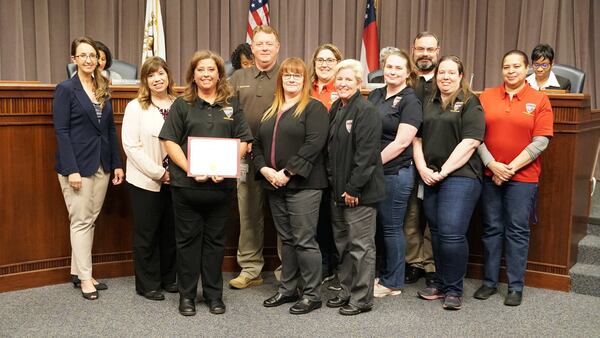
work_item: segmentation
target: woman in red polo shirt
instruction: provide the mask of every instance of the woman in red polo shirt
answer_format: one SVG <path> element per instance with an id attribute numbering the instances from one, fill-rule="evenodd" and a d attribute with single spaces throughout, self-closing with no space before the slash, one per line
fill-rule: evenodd
<path id="1" fill-rule="evenodd" d="M 319 46 L 313 54 L 310 73 L 310 78 L 312 85 L 312 96 L 321 102 L 329 110 L 334 101 L 338 100 L 338 95 L 334 88 L 334 68 L 342 59 L 342 54 L 335 45 L 327 43 Z M 336 249 L 334 243 L 330 217 L 330 209 L 329 192 L 325 190 L 322 197 L 317 228 L 317 239 L 322 255 L 322 283 L 329 282 L 328 289 L 335 291 L 341 290 L 339 283 L 335 277 L 338 263 L 338 259 Z"/>
<path id="2" fill-rule="evenodd" d="M 502 65 L 504 83 L 497 87 L 485 90 L 479 97 L 485 112 L 486 128 L 484 143 L 477 149 L 486 168 L 482 196 L 482 206 L 484 233 L 482 237 L 484 252 L 485 275 L 482 285 L 474 294 L 475 298 L 484 300 L 497 292 L 498 278 L 503 247 L 504 247 L 508 281 L 508 293 L 503 304 L 510 306 L 517 306 L 521 304 L 530 235 L 529 216 L 534 208 L 541 166 L 539 155 L 546 149 L 553 134 L 553 114 L 547 94 L 534 90 L 526 81 L 527 70 L 529 65 L 527 55 L 519 50 L 512 50 L 504 55 Z"/>

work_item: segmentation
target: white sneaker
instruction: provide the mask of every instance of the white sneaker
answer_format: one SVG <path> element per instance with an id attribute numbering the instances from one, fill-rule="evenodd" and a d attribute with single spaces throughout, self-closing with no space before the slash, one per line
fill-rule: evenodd
<path id="1" fill-rule="evenodd" d="M 378 283 L 377 282 L 374 286 L 374 297 L 377 298 L 382 298 L 389 295 L 393 296 L 400 295 L 403 291 L 399 289 L 391 289 L 384 286 Z"/>

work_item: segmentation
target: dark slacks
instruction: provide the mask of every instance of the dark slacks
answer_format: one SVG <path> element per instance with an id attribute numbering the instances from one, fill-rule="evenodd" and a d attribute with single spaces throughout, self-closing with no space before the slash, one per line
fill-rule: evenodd
<path id="1" fill-rule="evenodd" d="M 171 284 L 176 281 L 176 257 L 175 240 L 174 219 L 170 189 L 168 185 L 163 185 L 159 192 L 148 191 L 128 183 L 131 200 L 132 210 L 134 221 L 134 230 L 133 249 L 136 290 L 142 293 L 160 289 L 162 285 Z"/>
<path id="2" fill-rule="evenodd" d="M 321 253 L 315 238 L 322 190 L 308 189 L 304 190 L 269 191 L 268 196 L 274 223 L 282 242 L 281 256 L 282 260 L 282 271 L 280 280 L 279 293 L 288 296 L 296 294 L 300 279 L 304 288 L 303 297 L 314 301 L 321 300 L 320 287 L 321 283 Z"/>
<path id="3" fill-rule="evenodd" d="M 331 221 L 331 206 L 329 189 L 325 189 L 323 192 L 319 209 L 319 218 L 317 226 L 317 233 L 316 237 L 322 257 L 322 268 L 323 278 L 336 273 L 338 262 L 338 258 L 337 251 L 333 237 L 333 233 Z"/>
<path id="4" fill-rule="evenodd" d="M 339 294 L 340 298 L 349 299 L 349 303 L 360 308 L 372 308 L 374 287 L 376 254 L 375 243 L 376 219 L 376 209 L 372 206 L 359 206 L 352 208 L 344 206 L 336 206 L 333 202 L 331 214 L 335 241 L 340 259 L 340 264 L 338 268 L 338 275 L 342 289 Z"/>
<path id="5" fill-rule="evenodd" d="M 181 297 L 191 299 L 196 298 L 198 281 L 202 275 L 203 296 L 205 300 L 213 300 L 222 298 L 222 291 L 223 283 L 221 269 L 224 255 L 225 239 L 225 226 L 230 215 L 233 190 L 209 190 L 172 187 L 173 206 L 175 215 L 175 234 L 176 238 L 178 267 L 177 271 L 179 292 Z"/>

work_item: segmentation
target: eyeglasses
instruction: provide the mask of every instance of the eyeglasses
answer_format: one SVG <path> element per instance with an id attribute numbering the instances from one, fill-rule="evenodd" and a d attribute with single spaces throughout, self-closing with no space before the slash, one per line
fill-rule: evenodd
<path id="1" fill-rule="evenodd" d="M 415 47 L 414 50 L 420 53 L 426 52 L 431 53 L 433 53 L 439 48 L 435 47 L 436 48 L 432 47 L 427 48 L 421 47 Z"/>
<path id="2" fill-rule="evenodd" d="M 298 74 L 286 73 L 282 75 L 283 80 L 292 80 L 299 81 L 303 79 L 303 75 L 302 74 Z"/>
<path id="3" fill-rule="evenodd" d="M 535 69 L 540 68 L 544 69 L 544 70 L 549 68 L 550 66 L 551 68 L 551 65 L 546 63 L 533 63 L 533 68 Z"/>
<path id="4" fill-rule="evenodd" d="M 75 56 L 81 60 L 85 60 L 84 61 L 88 59 L 88 58 L 92 61 L 96 61 L 97 59 L 97 55 L 95 54 L 88 54 L 90 55 L 84 54 L 80 54 Z"/>
<path id="5" fill-rule="evenodd" d="M 316 59 L 315 60 L 315 64 L 321 64 L 326 63 L 328 65 L 332 65 L 336 63 L 337 63 L 337 59 L 331 58 L 324 59 L 322 58 L 318 58 Z"/>

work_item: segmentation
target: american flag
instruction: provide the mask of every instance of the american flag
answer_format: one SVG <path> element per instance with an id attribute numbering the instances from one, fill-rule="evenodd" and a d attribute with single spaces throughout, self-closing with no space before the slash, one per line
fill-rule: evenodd
<path id="1" fill-rule="evenodd" d="M 253 30 L 256 26 L 265 25 L 270 25 L 269 12 L 268 0 L 250 0 L 249 13 L 248 18 L 247 31 L 247 35 L 246 42 L 251 43 L 253 35 Z"/>
<path id="2" fill-rule="evenodd" d="M 376 13 L 375 0 L 367 0 L 365 17 L 362 37 L 361 54 L 360 59 L 362 66 L 363 64 L 364 82 L 366 83 L 368 74 L 378 69 L 379 67 L 379 58 L 378 35 L 376 21 Z"/>

